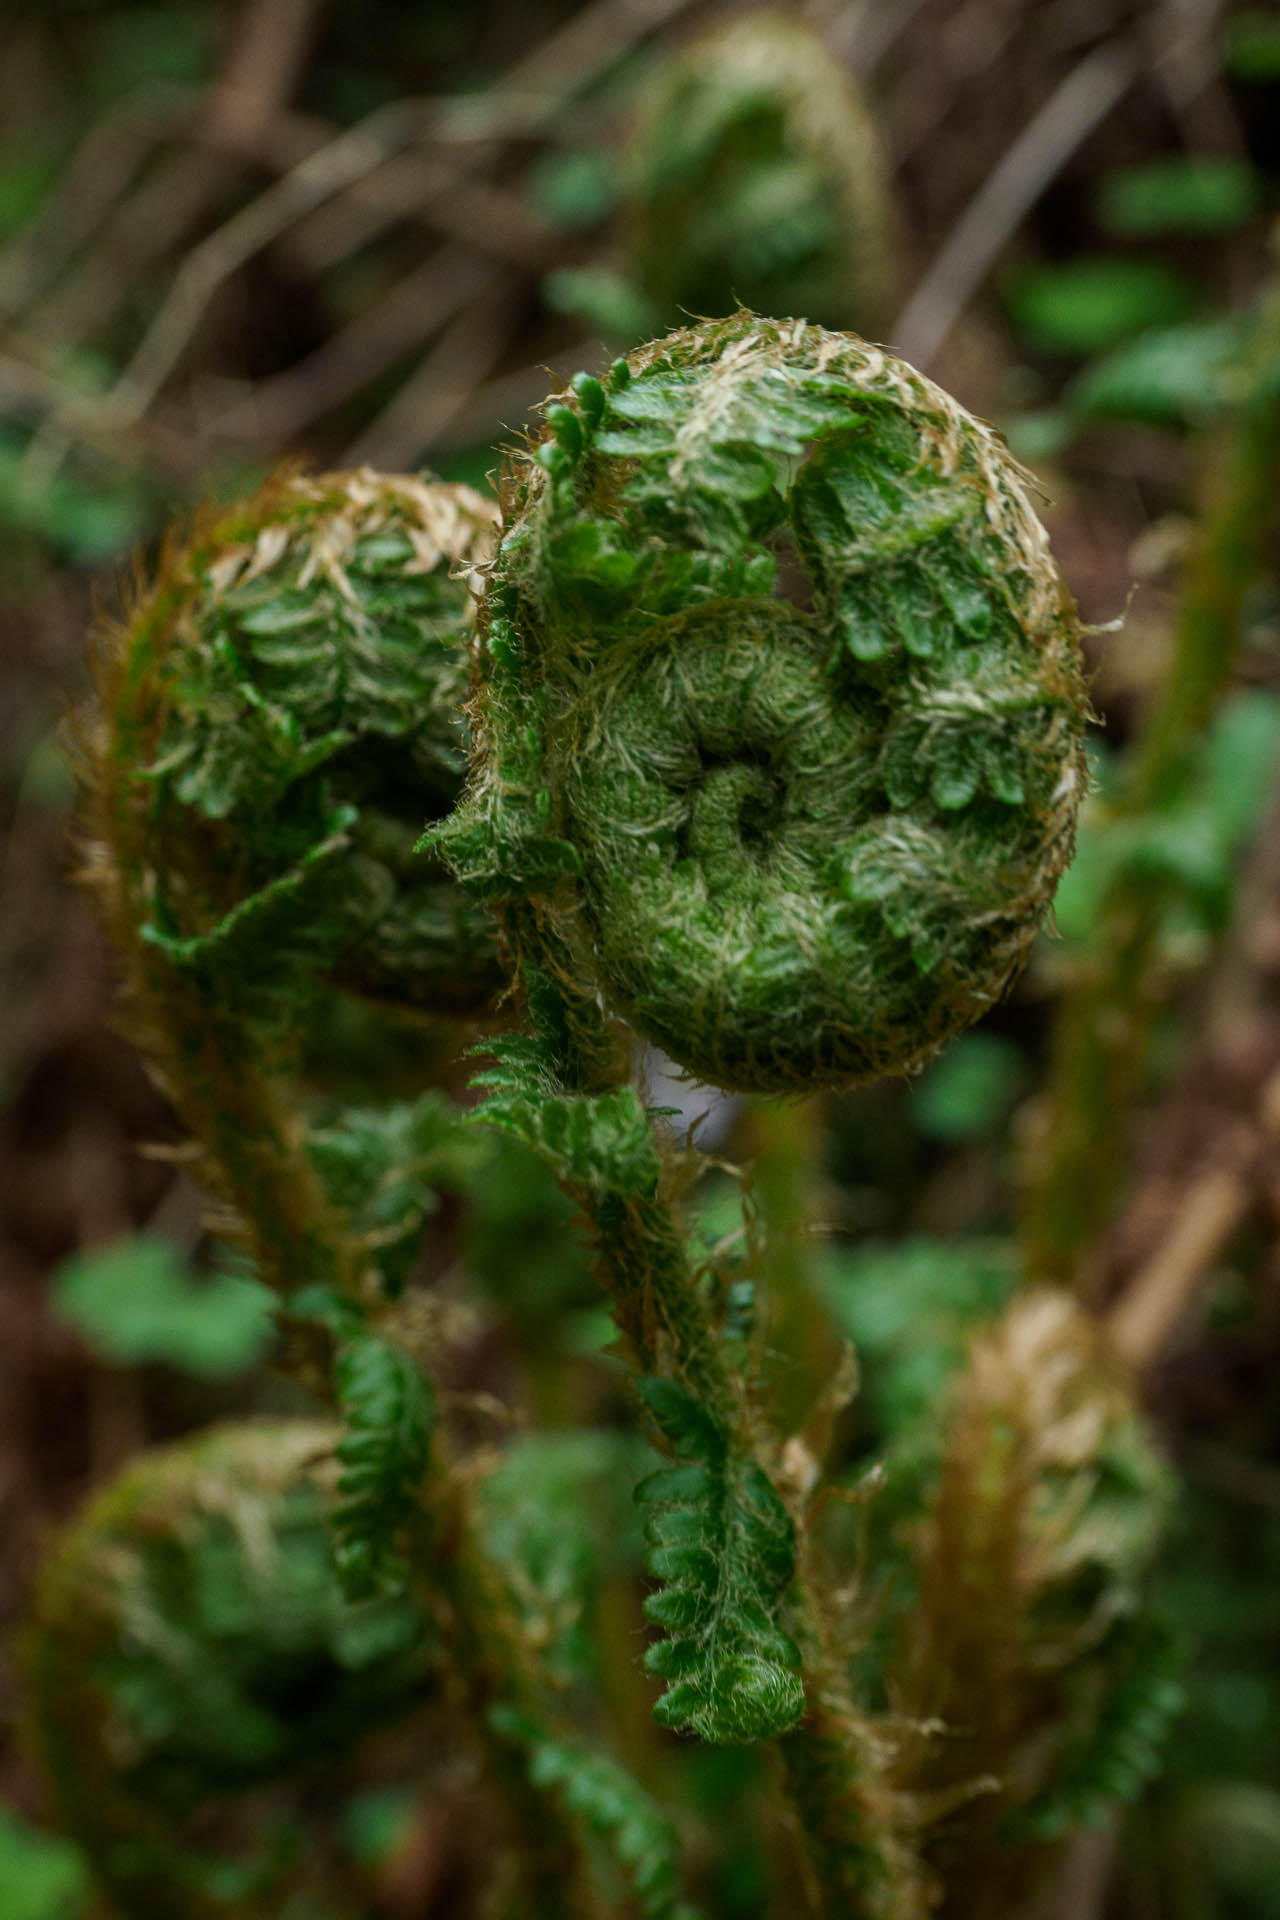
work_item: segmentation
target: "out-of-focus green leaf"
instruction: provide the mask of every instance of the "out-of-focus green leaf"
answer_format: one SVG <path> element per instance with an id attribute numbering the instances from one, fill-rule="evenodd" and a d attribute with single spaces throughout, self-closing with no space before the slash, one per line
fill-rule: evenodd
<path id="1" fill-rule="evenodd" d="M 1015 457 L 1033 466 L 1043 461 L 1052 460 L 1069 445 L 1074 436 L 1075 424 L 1068 412 L 1060 408 L 1044 408 L 1033 411 L 1006 416 L 1001 423 L 1007 441 Z"/>
<path id="2" fill-rule="evenodd" d="M 1177 803 L 1151 815 L 1116 815 L 1109 810 L 1105 793 L 1092 796 L 1081 813 L 1075 858 L 1058 888 L 1053 907 L 1058 931 L 1069 940 L 1088 943 L 1099 923 L 1103 898 L 1123 871 L 1161 876 L 1176 892 L 1172 908 L 1212 931 L 1222 927 L 1230 911 L 1234 856 L 1256 829 L 1275 789 L 1280 752 L 1280 700 L 1271 692 L 1240 693 L 1225 703 L 1200 748 L 1196 764 Z"/>
<path id="3" fill-rule="evenodd" d="M 1226 370 L 1240 343 L 1240 326 L 1233 319 L 1217 319 L 1147 332 L 1120 346 L 1085 369 L 1072 384 L 1065 399 L 1068 412 L 1078 417 L 1127 419 L 1172 426 L 1193 426 L 1211 417 L 1224 403 Z"/>
<path id="4" fill-rule="evenodd" d="M 1227 71 L 1235 77 L 1246 81 L 1265 82 L 1280 78 L 1280 19 L 1273 12 L 1254 9 L 1240 14 L 1226 24 L 1225 33 Z"/>
<path id="5" fill-rule="evenodd" d="M 572 316 L 594 333 L 611 342 L 630 342 L 660 331 L 647 298 L 621 273 L 602 265 L 561 268 L 546 276 L 542 284 L 543 299 L 552 310 Z"/>
<path id="6" fill-rule="evenodd" d="M 1048 352 L 1083 355 L 1097 352 L 1147 328 L 1172 324 L 1187 318 L 1192 298 L 1186 283 L 1169 267 L 1159 262 L 1114 256 L 1087 256 L 1059 264 L 1026 269 L 1010 278 L 1004 293 L 1014 329 L 1032 345 Z"/>
<path id="7" fill-rule="evenodd" d="M 916 1125 L 924 1135 L 949 1143 L 978 1139 L 1000 1125 L 1025 1083 L 1028 1069 L 1019 1048 L 999 1035 L 978 1031 L 960 1037 L 924 1075 L 913 1090 L 911 1104 Z"/>
<path id="8" fill-rule="evenodd" d="M 161 1362 L 198 1377 L 220 1377 L 238 1373 L 264 1357 L 272 1336 L 272 1296 L 266 1287 L 239 1272 L 222 1270 L 205 1277 L 193 1276 L 181 1251 L 162 1239 L 140 1235 L 73 1259 L 62 1266 L 55 1279 L 53 1297 L 56 1310 L 104 1360 L 122 1364 Z"/>
<path id="9" fill-rule="evenodd" d="M 88 1874 L 79 1851 L 68 1842 L 29 1826 L 7 1809 L 0 1807 L 0 1911 L 6 1920 L 78 1920 L 87 1907 L 89 1889 Z"/>
<path id="10" fill-rule="evenodd" d="M 1232 229 L 1256 213 L 1261 201 L 1260 183 L 1255 170 L 1244 159 L 1187 154 L 1174 156 L 1107 174 L 1099 186 L 1096 210 L 1100 224 L 1109 232 L 1123 237 L 1140 238 L 1175 233 L 1210 233 Z"/>
<path id="11" fill-rule="evenodd" d="M 608 216 L 615 204 L 617 193 L 614 169 L 607 153 L 585 149 L 546 154 L 530 171 L 524 188 L 532 206 L 548 224 L 566 232 L 591 226 Z"/>
<path id="12" fill-rule="evenodd" d="M 411 1788 L 399 1785 L 370 1788 L 354 1797 L 343 1812 L 342 1837 L 347 1850 L 353 1859 L 365 1866 L 380 1866 L 389 1860 L 407 1840 L 413 1825 L 415 1798 Z"/>
<path id="13" fill-rule="evenodd" d="M 821 1294 L 836 1324 L 858 1351 L 867 1406 L 880 1433 L 898 1436 L 927 1418 L 963 1355 L 967 1339 L 974 1326 L 994 1316 L 1010 1298 L 1019 1276 L 1016 1251 L 1010 1243 L 988 1239 L 951 1241 L 919 1235 L 893 1245 L 878 1243 L 826 1250 L 818 1270 Z"/>
<path id="14" fill-rule="evenodd" d="M 64 472 L 47 481 L 32 481 L 25 465 L 27 441 L 8 427 L 0 428 L 0 520 L 43 537 L 78 564 L 92 564 L 122 556 L 150 524 L 154 513 L 141 482 L 134 476 L 89 481 Z"/>

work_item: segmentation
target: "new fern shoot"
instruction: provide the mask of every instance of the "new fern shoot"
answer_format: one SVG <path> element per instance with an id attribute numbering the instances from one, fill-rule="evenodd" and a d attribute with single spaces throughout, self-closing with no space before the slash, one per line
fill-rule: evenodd
<path id="1" fill-rule="evenodd" d="M 681 1789 L 662 1771 L 671 1739 L 770 1750 L 795 1897 L 831 1920 L 1015 1920 L 1077 1814 L 1145 1770 L 1171 1703 L 1168 1652 L 1142 1596 L 1167 1489 L 1101 1329 L 1059 1295 L 1002 1293 L 953 1330 L 928 1428 L 877 1434 L 891 1509 L 872 1505 L 866 1538 L 895 1576 L 885 1585 L 823 1520 L 842 1473 L 769 1424 L 757 1342 L 743 1336 L 743 1280 L 685 1217 L 704 1163 L 649 1112 L 632 1072 L 637 1036 L 718 1087 L 803 1094 L 915 1069 L 998 1000 L 1024 961 L 1072 848 L 1086 710 L 1077 618 L 1016 465 L 997 435 L 906 364 L 855 336 L 742 312 L 673 332 L 552 397 L 541 434 L 507 463 L 498 517 L 466 489 L 369 473 L 282 477 L 173 542 L 98 656 L 98 704 L 83 728 L 92 883 L 123 956 L 134 1030 L 199 1143 L 204 1177 L 280 1303 L 279 1361 L 315 1418 L 219 1436 L 138 1463 L 54 1555 L 30 1634 L 30 1716 L 67 1820 L 123 1915 L 252 1914 L 284 1879 L 192 1880 L 179 1784 L 222 1803 L 255 1769 L 310 1780 L 312 1721 L 267 1699 L 296 1558 L 310 1583 L 289 1627 L 291 1652 L 325 1667 L 313 1707 L 338 1750 L 438 1685 L 492 1798 L 495 1840 L 475 1868 L 477 1913 L 690 1920 Z M 629 1368 L 633 1428 L 565 1445 L 474 1447 L 414 1262 L 443 1185 L 484 1207 L 479 1124 L 541 1159 L 576 1208 Z M 304 1068 L 316 1008 L 332 993 L 488 1039 L 475 1102 L 321 1099 Z M 607 1663 L 636 1657 L 640 1618 L 609 1645 L 603 1597 L 622 1577 L 583 1513 L 556 1527 L 580 1466 L 638 1503 L 630 1581 L 647 1578 L 643 1678 L 665 1745 L 633 1753 Z M 235 1684 L 237 1748 L 184 1747 L 188 1693 Z M 76 1598 L 100 1558 L 115 1569 L 90 1606 Z M 67 1729 L 80 1716 L 95 1736 L 79 1757 Z M 103 1652 L 106 1615 L 122 1623 L 118 1655 Z"/>

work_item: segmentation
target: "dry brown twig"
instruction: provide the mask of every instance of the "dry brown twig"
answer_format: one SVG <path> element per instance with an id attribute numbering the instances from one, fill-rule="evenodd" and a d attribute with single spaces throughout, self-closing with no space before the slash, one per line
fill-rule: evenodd
<path id="1" fill-rule="evenodd" d="M 258 197 L 198 242 L 182 260 L 166 297 L 116 384 L 104 395 L 78 394 L 64 387 L 42 392 L 49 413 L 30 455 L 35 470 L 51 468 L 76 438 L 109 439 L 126 434 L 144 418 L 184 353 L 215 293 L 239 268 L 310 213 L 357 183 L 366 182 L 405 148 L 422 139 L 461 144 L 506 140 L 540 130 L 629 45 L 675 17 L 689 0 L 597 0 L 519 63 L 496 88 L 482 95 L 392 102 L 308 153 Z M 221 95 L 240 143 L 249 138 L 255 116 L 260 129 L 268 94 L 243 77 L 225 81 Z M 434 200 L 455 198 L 467 167 L 436 167 Z M 295 31 L 308 15 L 303 0 L 280 0 L 280 13 Z M 511 248 L 511 221 L 507 219 L 506 245 Z"/>

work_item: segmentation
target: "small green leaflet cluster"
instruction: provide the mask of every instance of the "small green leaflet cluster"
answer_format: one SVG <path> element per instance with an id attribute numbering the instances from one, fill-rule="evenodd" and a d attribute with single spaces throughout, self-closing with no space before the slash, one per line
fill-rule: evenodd
<path id="1" fill-rule="evenodd" d="M 765 1473 L 691 1393 L 665 1376 L 649 1375 L 634 1379 L 635 1390 L 680 1463 L 642 1480 L 636 1496 L 646 1511 L 647 1567 L 664 1585 L 646 1601 L 646 1617 L 671 1633 L 646 1655 L 646 1670 L 669 1683 L 654 1710 L 660 1725 L 691 1730 L 712 1742 L 737 1743 L 769 1738 L 793 1725 L 805 1708 L 799 1649 L 777 1624 L 777 1604 L 795 1569 L 794 1529 L 789 1515 Z M 499 1064 L 476 1078 L 487 1092 L 477 1117 L 516 1134 L 548 1159 L 567 1188 L 600 1205 L 649 1199 L 657 1188 L 661 1164 L 646 1114 L 632 1089 L 574 1098 L 558 1092 L 546 1034 L 507 1036 L 487 1047 Z"/>
<path id="2" fill-rule="evenodd" d="M 641 1920 L 699 1920 L 695 1910 L 680 1899 L 680 1851 L 678 1837 L 670 1821 L 623 1766 L 604 1754 L 556 1737 L 534 1718 L 502 1703 L 490 1710 L 490 1724 L 498 1735 L 525 1750 L 530 1780 L 536 1788 L 557 1795 L 567 1812 L 604 1851 L 633 1898 Z"/>
<path id="3" fill-rule="evenodd" d="M 155 900 L 156 917 L 141 927 L 141 939 L 161 952 L 176 972 L 189 980 L 201 996 L 243 1021 L 265 1031 L 282 1031 L 293 1025 L 318 976 L 361 929 L 373 922 L 384 899 L 375 868 L 348 869 L 356 809 L 344 806 L 327 820 L 322 837 L 295 864 L 231 908 L 207 931 L 186 935 L 175 930 L 163 897 Z"/>
<path id="4" fill-rule="evenodd" d="M 307 1151 L 332 1201 L 346 1213 L 351 1231 L 359 1237 L 376 1266 L 388 1298 L 402 1294 L 420 1244 L 424 1223 L 437 1206 L 436 1188 L 462 1185 L 478 1164 L 479 1145 L 450 1101 L 438 1091 L 428 1091 L 417 1100 L 381 1108 L 347 1108 L 329 1125 L 311 1130 Z"/>
<path id="5" fill-rule="evenodd" d="M 645 1110 L 632 1088 L 619 1088 L 599 1095 L 577 1096 L 560 1093 L 547 1066 L 545 1041 L 533 1035 L 510 1035 L 486 1042 L 482 1052 L 493 1057 L 497 1064 L 474 1075 L 471 1084 L 487 1094 L 476 1116 L 485 1123 L 520 1138 L 549 1162 L 565 1185 L 584 1194 L 649 1199 L 657 1189 L 661 1163 Z"/>
<path id="6" fill-rule="evenodd" d="M 1180 1639 L 1155 1617 L 1147 1615 L 1119 1625 L 1102 1651 L 1107 1658 L 1109 1685 L 1088 1729 L 1061 1758 L 1053 1782 L 1010 1822 L 1011 1828 L 1041 1840 L 1057 1840 L 1078 1827 L 1098 1824 L 1112 1805 L 1132 1801 L 1159 1771 L 1170 1726 L 1186 1704 L 1180 1677 L 1187 1652 Z"/>
<path id="7" fill-rule="evenodd" d="M 690 1394 L 670 1380 L 654 1377 L 636 1381 L 636 1390 L 678 1460 L 641 1481 L 635 1496 L 646 1512 L 647 1568 L 662 1585 L 645 1600 L 645 1616 L 668 1634 L 645 1654 L 645 1670 L 669 1683 L 654 1709 L 659 1725 L 691 1731 L 713 1743 L 734 1744 L 775 1737 L 794 1725 L 805 1709 L 800 1650 L 777 1623 L 778 1603 L 795 1570 L 794 1525 L 763 1469 L 735 1449 L 731 1438 Z"/>
<path id="8" fill-rule="evenodd" d="M 399 1593 L 409 1577 L 400 1537 L 415 1511 L 420 1487 L 428 1466 L 437 1410 L 431 1385 L 413 1359 L 391 1340 L 369 1329 L 358 1307 L 330 1290 L 315 1286 L 295 1295 L 288 1306 L 293 1318 L 319 1322 L 335 1340 L 334 1386 L 346 1429 L 335 1450 L 340 1466 L 338 1497 L 331 1514 L 335 1564 L 345 1593 L 352 1599 Z"/>
<path id="9" fill-rule="evenodd" d="M 483 1546 L 509 1594 L 512 1605 L 548 1676 L 559 1685 L 598 1690 L 602 1675 L 597 1613 L 601 1585 L 609 1579 L 632 1578 L 643 1561 L 639 1523 L 631 1497 L 632 1486 L 649 1462 L 649 1449 L 641 1437 L 605 1430 L 559 1429 L 520 1435 L 505 1451 L 501 1462 L 478 1489 L 475 1510 Z"/>

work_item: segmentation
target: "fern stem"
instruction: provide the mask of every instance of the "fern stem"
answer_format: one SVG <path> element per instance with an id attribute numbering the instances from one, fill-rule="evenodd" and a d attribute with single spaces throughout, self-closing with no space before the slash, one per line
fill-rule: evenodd
<path id="1" fill-rule="evenodd" d="M 1148 989 L 1152 959 L 1170 892 L 1169 879 L 1126 869 L 1118 875 L 1104 904 L 1097 955 L 1062 1001 L 1054 1037 L 1042 1144 L 1028 1184 L 1022 1231 L 1029 1269 L 1036 1278 L 1082 1283 L 1081 1264 L 1108 1218 L 1124 1163 L 1122 1139 L 1139 1088 L 1157 1001 Z M 1280 283 L 1264 299 L 1234 416 L 1219 447 L 1210 449 L 1205 505 L 1190 558 L 1168 669 L 1137 746 L 1117 812 L 1129 817 L 1165 808 L 1187 781 L 1194 751 L 1230 682 L 1240 647 L 1246 595 L 1265 568 L 1280 482 Z"/>
<path id="2" fill-rule="evenodd" d="M 519 1904 L 512 1908 L 531 1920 L 607 1920 L 586 1874 L 578 1837 L 553 1796 L 531 1783 L 524 1755 L 501 1731 L 500 1709 L 528 1712 L 539 1705 L 538 1680 L 531 1649 L 511 1616 L 495 1572 L 476 1547 L 474 1522 L 466 1489 L 458 1476 L 442 1472 L 434 1482 L 433 1497 L 410 1548 L 423 1605 L 437 1612 L 444 1604 L 459 1708 L 484 1742 L 490 1774 L 515 1825 Z"/>

